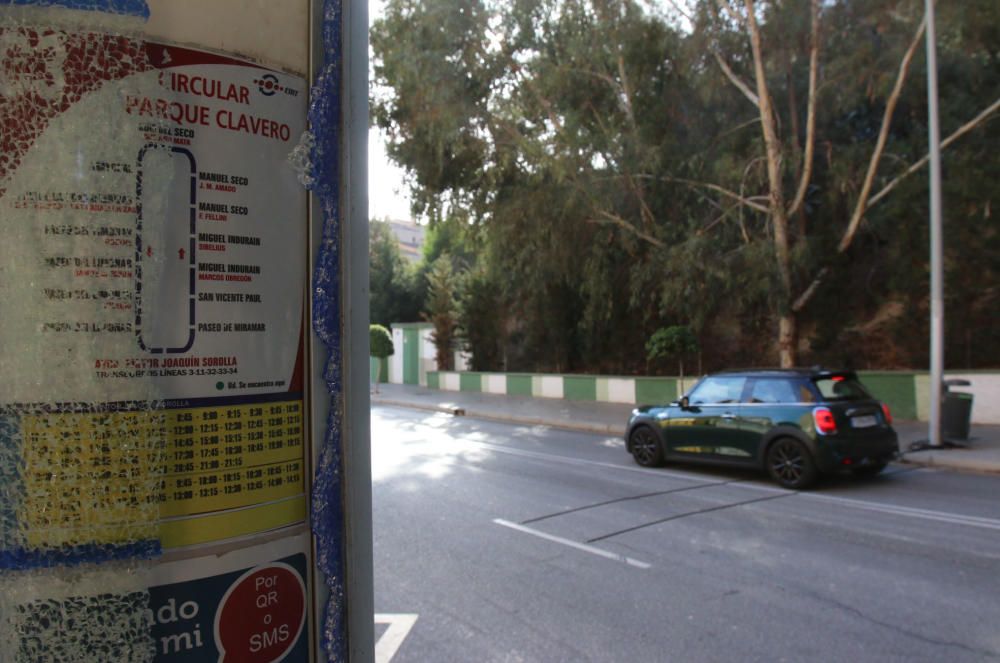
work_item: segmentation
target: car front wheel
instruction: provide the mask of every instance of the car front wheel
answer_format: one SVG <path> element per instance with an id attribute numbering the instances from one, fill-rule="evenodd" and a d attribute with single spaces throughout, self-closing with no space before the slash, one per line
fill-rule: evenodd
<path id="1" fill-rule="evenodd" d="M 631 452 L 637 464 L 647 467 L 655 467 L 663 464 L 664 458 L 663 450 L 657 435 L 650 428 L 642 426 L 632 431 L 629 437 Z"/>
<path id="2" fill-rule="evenodd" d="M 811 455 L 803 443 L 793 438 L 781 438 L 773 443 L 769 448 L 767 454 L 767 470 L 772 479 L 785 488 L 797 490 L 805 488 L 814 483 L 818 475 L 818 471 Z"/>

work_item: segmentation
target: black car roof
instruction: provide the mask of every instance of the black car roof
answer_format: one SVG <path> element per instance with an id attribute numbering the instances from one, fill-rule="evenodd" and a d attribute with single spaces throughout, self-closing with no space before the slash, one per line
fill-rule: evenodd
<path id="1" fill-rule="evenodd" d="M 732 369 L 711 373 L 710 375 L 751 377 L 796 377 L 819 378 L 833 376 L 856 377 L 854 370 L 838 370 L 821 367 L 799 367 L 795 368 L 765 368 L 743 369 Z"/>

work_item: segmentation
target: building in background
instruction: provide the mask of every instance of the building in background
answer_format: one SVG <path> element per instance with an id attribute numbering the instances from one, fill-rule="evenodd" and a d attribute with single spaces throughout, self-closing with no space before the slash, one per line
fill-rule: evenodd
<path id="1" fill-rule="evenodd" d="M 417 263 L 421 259 L 426 227 L 411 221 L 389 220 L 388 224 L 396 239 L 402 256 L 412 263 Z"/>

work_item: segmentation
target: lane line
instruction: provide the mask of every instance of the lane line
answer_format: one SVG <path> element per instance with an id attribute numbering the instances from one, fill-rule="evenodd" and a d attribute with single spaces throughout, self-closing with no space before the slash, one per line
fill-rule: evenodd
<path id="1" fill-rule="evenodd" d="M 567 546 L 572 548 L 641 569 L 650 569 L 652 565 L 644 562 L 609 551 L 600 548 L 553 535 L 515 523 L 501 519 L 493 519 L 494 523 L 530 535 Z"/>
<path id="2" fill-rule="evenodd" d="M 858 500 L 809 492 L 798 492 L 748 481 L 724 481 L 724 485 L 780 495 L 797 494 L 804 498 L 838 503 L 855 508 L 899 516 L 1000 531 L 1000 519 L 973 516 Z M 708 480 L 700 475 L 678 471 L 643 468 L 532 451 L 511 448 L 505 446 L 471 440 L 462 440 L 464 445 L 498 453 L 543 461 L 580 466 L 591 466 L 642 474 L 648 476 L 684 480 L 698 483 L 691 488 L 708 488 L 722 484 L 716 480 Z"/>
<path id="3" fill-rule="evenodd" d="M 838 503 L 851 507 L 893 515 L 993 530 L 1000 530 L 1000 519 L 967 515 L 880 503 L 828 495 L 812 492 L 797 492 L 778 487 L 737 480 L 723 482 L 707 480 L 697 475 L 673 471 L 624 466 L 611 463 L 566 457 L 556 454 L 549 454 L 506 448 L 501 445 L 472 441 L 466 443 L 485 449 L 506 454 L 541 460 L 585 466 L 602 467 L 640 473 L 649 476 L 656 476 L 700 482 L 690 489 L 713 487 L 723 485 L 770 493 L 777 496 L 786 495 L 798 495 L 804 498 Z"/>
<path id="4" fill-rule="evenodd" d="M 388 628 L 375 644 L 374 659 L 375 663 L 390 663 L 392 659 L 399 649 L 403 641 L 413 627 L 418 618 L 418 614 L 395 614 L 375 613 L 374 618 L 374 624 L 388 624 Z"/>
<path id="5" fill-rule="evenodd" d="M 830 502 L 861 509 L 902 516 L 955 524 L 1000 531 L 1000 520 L 985 517 L 973 516 L 909 507 L 870 502 L 848 498 L 812 493 L 798 493 L 802 497 L 813 500 Z"/>

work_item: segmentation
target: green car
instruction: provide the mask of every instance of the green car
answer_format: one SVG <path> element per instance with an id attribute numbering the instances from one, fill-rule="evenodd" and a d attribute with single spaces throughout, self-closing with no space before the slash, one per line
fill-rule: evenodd
<path id="1" fill-rule="evenodd" d="M 658 466 L 667 461 L 687 461 L 765 469 L 780 486 L 796 490 L 810 486 L 822 475 L 848 470 L 858 476 L 875 476 L 898 454 L 898 443 L 889 408 L 871 396 L 852 371 L 831 371 L 823 369 L 763 369 L 759 370 L 721 372 L 704 377 L 680 400 L 664 406 L 643 406 L 633 410 L 625 432 L 626 448 L 640 466 Z"/>

